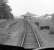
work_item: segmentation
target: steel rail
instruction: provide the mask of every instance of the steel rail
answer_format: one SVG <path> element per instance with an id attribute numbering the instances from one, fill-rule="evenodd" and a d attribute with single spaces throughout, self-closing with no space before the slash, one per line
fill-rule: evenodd
<path id="1" fill-rule="evenodd" d="M 26 37 L 27 33 L 26 24 L 27 24 L 25 20 L 24 23 L 24 31 L 22 33 L 23 37 L 22 35 L 23 38 L 21 42 L 21 45 L 19 46 L 23 47 L 24 45 L 24 44 Z"/>
<path id="2" fill-rule="evenodd" d="M 35 34 L 37 34 L 37 31 L 35 32 L 32 27 L 33 27 L 29 22 L 31 30 L 34 35 L 34 37 L 36 40 L 40 48 L 40 44 L 37 36 L 39 36 Z"/>
<path id="3" fill-rule="evenodd" d="M 34 28 L 33 29 L 34 34 L 37 39 L 39 46 L 40 47 L 45 47 L 41 45 L 43 44 L 44 46 L 44 42 L 40 40 L 44 40 L 40 38 L 42 37 L 38 37 L 41 35 L 38 35 L 36 30 L 34 30 Z M 31 27 L 33 27 L 33 26 L 31 24 Z"/>

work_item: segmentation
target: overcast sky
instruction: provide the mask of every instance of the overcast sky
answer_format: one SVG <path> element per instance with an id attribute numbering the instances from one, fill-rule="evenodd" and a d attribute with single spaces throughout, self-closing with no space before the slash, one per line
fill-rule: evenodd
<path id="1" fill-rule="evenodd" d="M 35 14 L 40 15 L 42 15 L 46 13 L 53 13 L 54 11 L 54 0 L 9 0 L 9 3 L 8 3 L 11 7 L 12 8 L 12 12 L 14 15 L 15 16 L 19 16 L 26 13 L 28 11 Z"/>

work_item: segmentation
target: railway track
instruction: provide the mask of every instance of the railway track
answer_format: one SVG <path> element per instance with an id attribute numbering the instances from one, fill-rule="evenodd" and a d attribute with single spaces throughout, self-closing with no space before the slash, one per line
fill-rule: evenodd
<path id="1" fill-rule="evenodd" d="M 33 29 L 31 25 L 28 21 L 24 21 L 24 30 L 22 34 L 24 35 L 22 36 L 23 38 L 21 42 L 21 47 L 30 48 L 36 48 L 43 47 L 42 44 L 43 46 L 43 41 L 41 41 L 40 37 L 37 36 L 39 36 L 36 30 Z"/>

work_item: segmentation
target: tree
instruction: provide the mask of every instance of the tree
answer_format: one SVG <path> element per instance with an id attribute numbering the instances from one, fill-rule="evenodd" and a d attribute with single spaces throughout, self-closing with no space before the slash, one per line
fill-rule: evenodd
<path id="1" fill-rule="evenodd" d="M 9 6 L 5 3 L 7 3 L 7 0 L 0 0 L 0 19 L 13 19 L 13 14 L 12 16 L 11 11 L 10 6 Z"/>

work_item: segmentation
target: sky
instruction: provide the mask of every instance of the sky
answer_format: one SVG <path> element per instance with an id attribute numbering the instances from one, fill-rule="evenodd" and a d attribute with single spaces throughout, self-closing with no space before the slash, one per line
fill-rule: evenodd
<path id="1" fill-rule="evenodd" d="M 48 13 L 49 14 L 54 13 L 54 0 L 8 0 L 8 6 L 9 4 L 12 10 L 11 12 L 12 12 L 14 16 L 18 16 L 19 17 L 21 15 L 25 14 L 27 12 L 31 12 L 32 13 L 40 16 L 45 14 Z"/>

